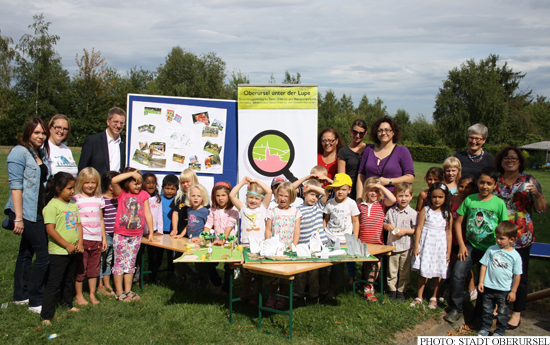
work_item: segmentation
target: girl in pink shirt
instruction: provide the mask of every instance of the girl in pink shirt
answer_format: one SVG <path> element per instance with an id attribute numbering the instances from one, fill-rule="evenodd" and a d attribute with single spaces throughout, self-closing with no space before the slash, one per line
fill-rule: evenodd
<path id="1" fill-rule="evenodd" d="M 212 206 L 203 230 L 208 231 L 214 230 L 217 239 L 212 244 L 223 246 L 226 238 L 230 235 L 235 235 L 235 226 L 239 217 L 239 212 L 233 205 L 229 197 L 232 187 L 228 182 L 219 182 L 214 185 L 212 192 Z M 228 293 L 229 289 L 230 270 L 228 264 L 224 264 L 225 272 L 223 286 L 221 278 L 216 269 L 217 263 L 208 264 L 208 274 L 217 294 Z M 219 239 L 217 234 L 225 234 L 224 239 Z"/>
<path id="2" fill-rule="evenodd" d="M 147 223 L 148 229 L 154 229 L 153 223 L 153 219 L 148 199 L 150 198 L 149 193 L 141 189 L 142 181 L 142 177 L 138 170 L 134 168 L 125 168 L 122 174 L 113 177 L 112 182 L 113 191 L 118 200 L 118 205 L 116 221 L 114 227 L 113 249 L 114 251 L 114 265 L 112 271 L 116 294 L 116 298 L 121 301 L 126 302 L 140 299 L 140 296 L 131 291 L 131 287 L 135 270 L 135 263 L 137 254 L 139 250 L 145 223 Z M 148 238 L 149 243 L 154 241 L 153 235 L 154 231 L 149 231 Z"/>
<path id="3" fill-rule="evenodd" d="M 83 245 L 84 251 L 82 254 L 78 254 L 76 262 L 76 281 L 75 286 L 76 294 L 75 303 L 79 305 L 87 305 L 88 303 L 83 295 L 83 283 L 85 278 L 88 277 L 89 294 L 90 302 L 95 305 L 100 303 L 95 295 L 97 283 L 97 278 L 100 274 L 100 269 L 101 253 L 107 249 L 107 243 L 102 210 L 105 206 L 105 202 L 101 195 L 100 177 L 98 172 L 93 167 L 86 167 L 78 175 L 75 188 L 75 194 L 72 198 L 77 204 L 83 230 Z"/>

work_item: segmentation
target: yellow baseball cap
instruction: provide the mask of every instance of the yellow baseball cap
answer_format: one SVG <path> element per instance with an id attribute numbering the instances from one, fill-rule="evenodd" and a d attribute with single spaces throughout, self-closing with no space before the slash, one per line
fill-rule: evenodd
<path id="1" fill-rule="evenodd" d="M 335 176 L 332 184 L 325 187 L 327 189 L 331 189 L 335 187 L 340 187 L 344 185 L 348 185 L 348 186 L 352 187 L 353 184 L 351 179 L 350 176 L 344 173 L 339 173 L 335 175 Z"/>

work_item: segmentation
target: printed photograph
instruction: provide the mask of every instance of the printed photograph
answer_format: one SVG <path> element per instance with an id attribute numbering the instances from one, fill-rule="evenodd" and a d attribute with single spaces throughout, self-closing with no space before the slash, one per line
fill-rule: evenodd
<path id="1" fill-rule="evenodd" d="M 202 137 L 218 137 L 219 129 L 216 127 L 205 126 L 202 131 Z"/>
<path id="2" fill-rule="evenodd" d="M 177 154 L 173 154 L 173 159 L 172 159 L 173 161 L 178 163 L 183 164 L 185 160 L 185 156 Z"/>
<path id="3" fill-rule="evenodd" d="M 156 126 L 155 125 L 149 124 L 148 127 L 147 132 L 154 134 L 156 129 Z"/>
<path id="4" fill-rule="evenodd" d="M 222 122 L 216 119 L 214 119 L 212 123 L 213 128 L 214 127 L 216 127 L 221 131 L 223 131 L 225 124 Z"/>
<path id="5" fill-rule="evenodd" d="M 174 118 L 174 121 L 181 124 L 182 116 L 178 114 L 176 114 Z"/>
<path id="6" fill-rule="evenodd" d="M 162 110 L 161 108 L 149 107 L 145 107 L 144 110 L 144 115 L 150 115 L 148 114 L 155 115 L 161 115 Z"/>
<path id="7" fill-rule="evenodd" d="M 189 163 L 189 168 L 190 168 L 196 171 L 201 171 L 201 164 L 199 163 Z"/>
<path id="8" fill-rule="evenodd" d="M 208 152 L 210 153 L 219 155 L 221 152 L 222 146 L 220 146 L 216 143 L 212 143 L 209 141 L 207 141 L 203 149 Z"/>
<path id="9" fill-rule="evenodd" d="M 204 123 L 207 127 L 208 125 L 209 127 L 210 123 L 208 112 L 202 112 L 200 113 L 192 114 L 193 123 L 196 124 Z"/>
<path id="10" fill-rule="evenodd" d="M 142 126 L 138 126 L 138 129 L 139 133 L 148 132 L 149 130 L 149 125 L 140 125 Z"/>
<path id="11" fill-rule="evenodd" d="M 198 164 L 199 162 L 198 158 L 195 154 L 195 156 L 191 156 L 190 159 L 190 164 Z"/>
<path id="12" fill-rule="evenodd" d="M 149 149 L 149 147 L 148 142 L 139 142 L 139 147 L 141 151 L 145 151 Z"/>
<path id="13" fill-rule="evenodd" d="M 167 112 L 166 119 L 167 117 L 167 122 L 171 123 L 174 118 L 175 114 L 174 110 L 172 110 L 168 109 Z"/>
<path id="14" fill-rule="evenodd" d="M 149 167 L 152 168 L 161 169 L 166 167 L 166 159 L 156 158 L 151 158 L 149 161 Z"/>
<path id="15" fill-rule="evenodd" d="M 214 154 L 216 155 L 211 155 L 205 159 L 205 169 L 208 169 L 212 167 L 212 166 L 216 166 L 221 164 L 221 160 L 219 156 L 220 155 Z"/>
<path id="16" fill-rule="evenodd" d="M 132 160 L 137 162 L 146 166 L 149 166 L 150 154 L 136 149 L 133 156 Z"/>
<path id="17" fill-rule="evenodd" d="M 152 142 L 149 146 L 149 148 L 151 156 L 164 156 L 166 151 L 166 143 L 162 142 Z"/>

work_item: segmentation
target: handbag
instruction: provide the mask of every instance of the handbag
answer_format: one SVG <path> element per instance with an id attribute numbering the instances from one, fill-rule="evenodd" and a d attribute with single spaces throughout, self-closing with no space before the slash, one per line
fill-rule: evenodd
<path id="1" fill-rule="evenodd" d="M 13 231 L 14 229 L 15 213 L 12 211 L 10 209 L 5 219 L 3 220 L 2 225 L 3 228 L 9 231 Z"/>

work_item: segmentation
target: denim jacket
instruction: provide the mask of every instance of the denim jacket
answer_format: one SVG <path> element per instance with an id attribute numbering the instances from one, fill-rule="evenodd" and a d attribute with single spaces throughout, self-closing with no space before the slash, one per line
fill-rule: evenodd
<path id="1" fill-rule="evenodd" d="M 9 154 L 7 160 L 7 166 L 9 178 L 10 190 L 9 199 L 3 212 L 7 213 L 8 209 L 16 212 L 12 201 L 11 190 L 22 190 L 23 208 L 23 218 L 33 222 L 37 221 L 37 213 L 39 190 L 41 170 L 33 155 L 34 151 L 31 152 L 23 146 L 19 145 L 13 148 Z M 47 163 L 46 157 L 43 151 L 39 150 L 40 157 L 48 169 L 48 178 L 50 174 L 50 169 Z"/>

